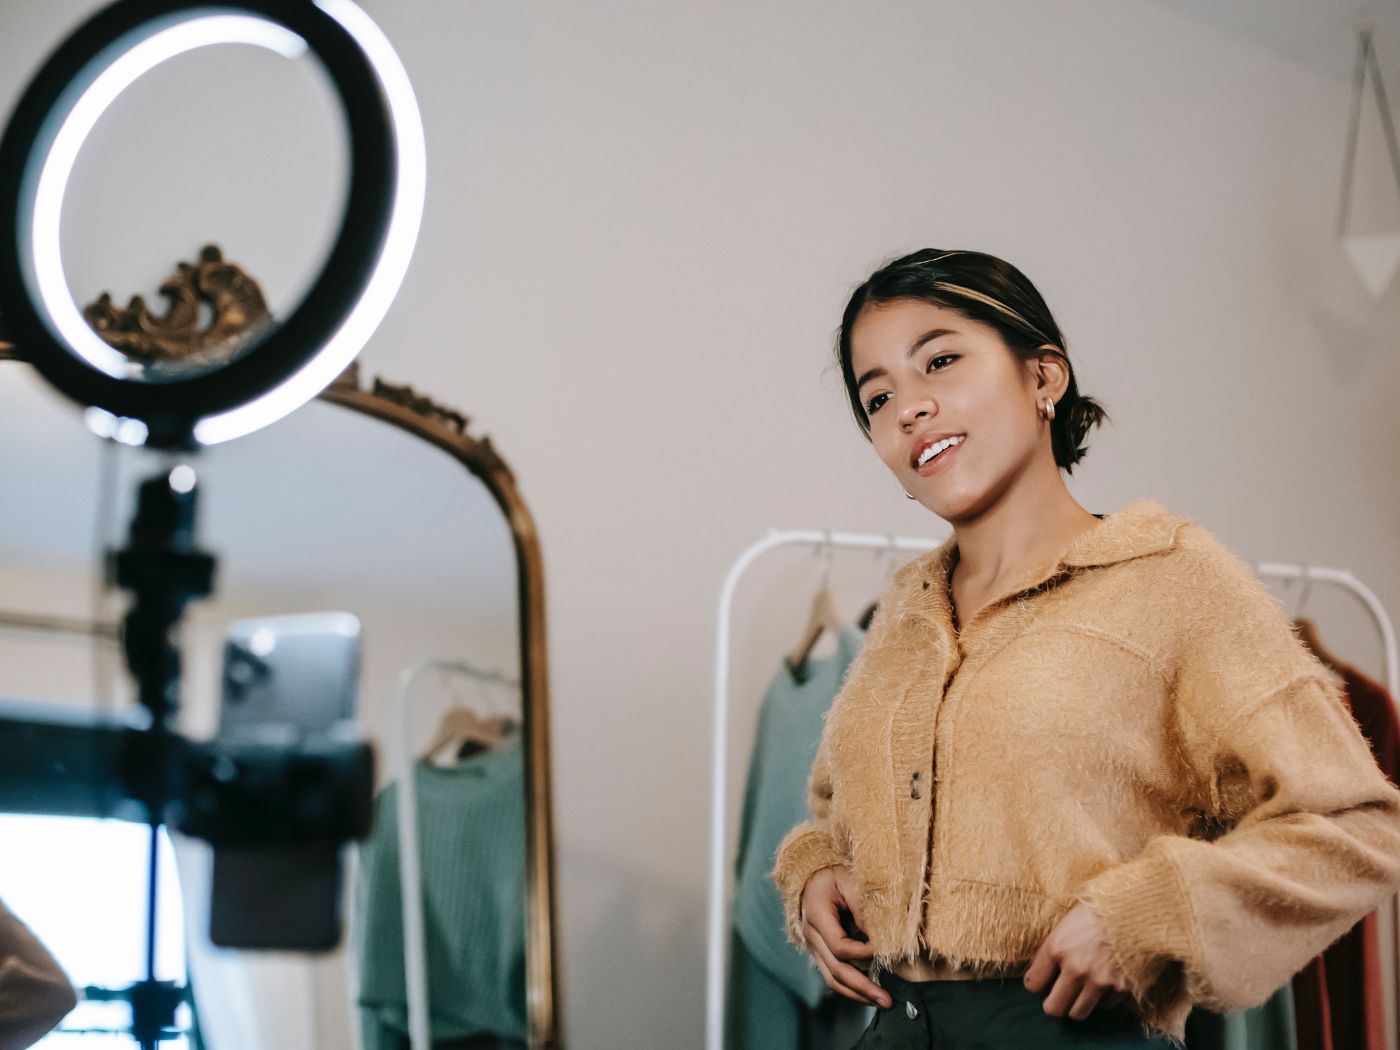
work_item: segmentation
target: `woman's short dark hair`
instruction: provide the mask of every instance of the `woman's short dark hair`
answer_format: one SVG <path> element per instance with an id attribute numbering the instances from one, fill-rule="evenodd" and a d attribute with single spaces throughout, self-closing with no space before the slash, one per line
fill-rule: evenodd
<path id="1" fill-rule="evenodd" d="M 1040 348 L 1049 343 L 1063 360 L 1070 376 L 1066 392 L 1055 405 L 1056 415 L 1050 426 L 1055 463 L 1069 474 L 1087 450 L 1084 443 L 1088 430 L 1109 418 L 1104 408 L 1092 398 L 1080 395 L 1063 335 L 1038 290 L 1015 266 L 989 254 L 972 251 L 945 251 L 923 249 L 886 263 L 855 289 L 845 309 L 835 352 L 855 419 L 865 435 L 870 438 L 870 421 L 857 389 L 851 350 L 851 332 L 863 308 L 902 299 L 916 300 L 944 307 L 996 329 L 1009 349 L 1023 362 L 1032 361 L 1049 352 Z"/>

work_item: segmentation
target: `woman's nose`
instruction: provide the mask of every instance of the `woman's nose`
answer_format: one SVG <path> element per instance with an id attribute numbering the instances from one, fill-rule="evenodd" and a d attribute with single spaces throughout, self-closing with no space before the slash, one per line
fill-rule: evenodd
<path id="1" fill-rule="evenodd" d="M 914 425 L 919 419 L 932 414 L 932 403 L 926 400 L 918 400 L 910 403 L 902 408 L 899 413 L 899 422 L 902 428 L 906 429 Z"/>

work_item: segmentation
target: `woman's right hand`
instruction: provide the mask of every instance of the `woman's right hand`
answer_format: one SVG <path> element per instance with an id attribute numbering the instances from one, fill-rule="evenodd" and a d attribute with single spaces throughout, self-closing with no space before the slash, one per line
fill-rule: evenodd
<path id="1" fill-rule="evenodd" d="M 858 928 L 862 925 L 855 905 L 856 887 L 849 867 L 836 866 L 821 869 L 808 880 L 802 895 L 802 932 L 823 979 L 829 988 L 847 998 L 860 1003 L 889 1008 L 893 999 L 851 962 L 872 959 L 875 951 L 868 943 L 850 938 L 842 926 L 840 914 L 842 909 L 849 911 Z"/>

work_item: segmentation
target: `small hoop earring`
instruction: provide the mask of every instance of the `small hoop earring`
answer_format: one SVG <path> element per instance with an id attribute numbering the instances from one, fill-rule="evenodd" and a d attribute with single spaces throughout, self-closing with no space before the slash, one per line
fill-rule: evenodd
<path id="1" fill-rule="evenodd" d="M 904 493 L 906 497 L 913 501 L 916 497 L 909 493 L 905 489 Z"/>
<path id="2" fill-rule="evenodd" d="M 1055 417 L 1055 409 L 1053 400 L 1047 397 L 1045 401 L 1045 407 L 1043 414 L 1047 421 L 1053 421 Z"/>

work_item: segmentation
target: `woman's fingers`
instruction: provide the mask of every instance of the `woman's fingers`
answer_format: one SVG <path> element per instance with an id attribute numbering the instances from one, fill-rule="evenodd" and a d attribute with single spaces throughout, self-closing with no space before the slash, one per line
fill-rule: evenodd
<path id="1" fill-rule="evenodd" d="M 828 987 L 845 997 L 864 1004 L 886 1007 L 892 1002 L 890 996 L 849 961 L 874 958 L 874 948 L 867 943 L 850 937 L 842 926 L 840 913 L 854 894 L 845 869 L 838 866 L 822 870 L 811 877 L 803 894 L 803 935 Z"/>
<path id="2" fill-rule="evenodd" d="M 1042 1009 L 1049 1015 L 1059 1017 L 1064 1015 L 1076 999 L 1079 991 L 1078 982 L 1062 971 L 1057 971 L 1049 991 L 1042 1000 Z"/>
<path id="3" fill-rule="evenodd" d="M 866 1005 L 870 1004 L 867 999 L 846 986 L 832 973 L 832 968 L 836 963 L 822 940 L 808 923 L 804 932 L 809 949 L 824 982 L 831 990 L 845 997 L 853 999 Z"/>
<path id="4" fill-rule="evenodd" d="M 841 989 L 817 951 L 813 949 L 811 954 L 823 981 L 830 990 L 843 994 L 847 994 Z"/>
<path id="5" fill-rule="evenodd" d="M 1056 973 L 1057 965 L 1049 950 L 1047 941 L 1037 952 L 1023 977 L 1023 983 L 1028 990 L 1034 993 L 1041 993 L 1047 986 Z"/>
<path id="6" fill-rule="evenodd" d="M 832 990 L 863 1004 L 888 1007 L 892 1001 L 887 993 L 856 968 L 842 961 L 834 955 L 819 931 L 809 919 L 804 933 L 812 955 L 817 961 L 824 980 Z"/>
<path id="7" fill-rule="evenodd" d="M 1078 1020 L 1085 1020 L 1099 1004 L 1105 992 L 1109 990 L 1090 982 L 1086 981 L 1080 989 L 1078 996 L 1068 1014 L 1071 1019 Z"/>
<path id="8" fill-rule="evenodd" d="M 837 901 L 831 900 L 807 916 L 808 923 L 814 927 L 824 942 L 836 957 L 843 960 L 861 960 L 873 958 L 874 950 L 868 943 L 856 940 L 848 936 L 840 922 Z"/>

